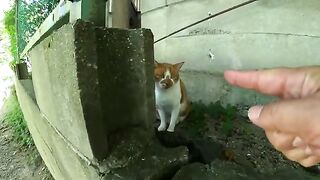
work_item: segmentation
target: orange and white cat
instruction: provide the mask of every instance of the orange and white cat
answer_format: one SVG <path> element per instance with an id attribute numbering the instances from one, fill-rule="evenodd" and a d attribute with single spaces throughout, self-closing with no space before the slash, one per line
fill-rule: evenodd
<path id="1" fill-rule="evenodd" d="M 164 131 L 166 130 L 170 132 L 174 132 L 175 125 L 184 120 L 188 115 L 191 109 L 190 102 L 188 101 L 186 89 L 184 84 L 179 76 L 179 72 L 181 68 L 184 63 L 183 62 L 175 64 L 163 63 L 159 63 L 155 60 L 154 78 L 155 76 L 155 86 L 156 108 L 158 113 L 161 121 L 159 128 L 158 126 L 158 131 Z M 170 124 L 167 129 L 167 123 Z"/>

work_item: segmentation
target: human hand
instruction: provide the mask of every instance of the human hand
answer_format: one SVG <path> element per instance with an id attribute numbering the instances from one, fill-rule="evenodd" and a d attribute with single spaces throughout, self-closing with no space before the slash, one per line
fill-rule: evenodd
<path id="1" fill-rule="evenodd" d="M 287 68 L 279 68 L 266 70 L 252 71 L 226 71 L 224 74 L 226 80 L 232 85 L 243 88 L 252 89 L 262 93 L 279 97 L 279 101 L 262 106 L 255 106 L 250 108 L 248 114 L 250 120 L 258 126 L 264 129 L 268 139 L 275 148 L 280 151 L 289 159 L 297 162 L 306 167 L 312 166 L 320 162 L 320 66 L 315 67 Z"/>

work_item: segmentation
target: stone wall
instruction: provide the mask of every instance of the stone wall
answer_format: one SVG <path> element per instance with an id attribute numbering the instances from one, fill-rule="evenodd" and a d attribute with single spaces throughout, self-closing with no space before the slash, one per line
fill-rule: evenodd
<path id="1" fill-rule="evenodd" d="M 20 105 L 22 108 L 24 116 L 27 122 L 28 127 L 37 148 L 40 154 L 46 165 L 55 179 L 99 179 L 99 173 L 98 169 L 95 169 L 94 166 L 88 164 L 88 159 L 84 158 L 62 134 L 53 126 L 49 122 L 47 118 L 43 115 L 36 102 L 33 89 L 33 85 L 31 80 L 16 80 L 16 89 Z"/>

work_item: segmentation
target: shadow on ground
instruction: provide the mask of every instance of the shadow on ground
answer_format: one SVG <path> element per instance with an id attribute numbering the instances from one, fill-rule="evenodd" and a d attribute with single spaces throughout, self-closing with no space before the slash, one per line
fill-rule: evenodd
<path id="1" fill-rule="evenodd" d="M 176 180 L 217 179 L 229 180 L 238 179 L 280 179 L 289 178 L 297 180 L 316 179 L 320 179 L 320 173 L 319 166 L 315 166 L 310 168 L 304 168 L 297 163 L 288 160 L 280 153 L 275 150 L 268 141 L 263 131 L 250 123 L 245 114 L 246 107 L 236 107 L 230 106 L 222 107 L 218 101 L 217 103 L 206 106 L 201 103 L 193 103 L 193 110 L 190 116 L 182 123 L 177 126 L 174 133 L 154 131 L 160 142 L 167 147 L 175 147 L 184 146 L 188 147 L 189 153 L 189 163 L 178 170 L 172 179 Z M 159 125 L 157 121 L 155 128 Z"/>

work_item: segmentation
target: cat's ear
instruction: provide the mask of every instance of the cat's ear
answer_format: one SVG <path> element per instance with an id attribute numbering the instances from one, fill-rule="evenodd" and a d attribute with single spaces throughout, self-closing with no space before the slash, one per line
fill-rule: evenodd
<path id="1" fill-rule="evenodd" d="M 181 63 L 174 64 L 174 67 L 178 70 L 180 70 L 184 63 L 185 62 L 179 62 Z"/>
<path id="2" fill-rule="evenodd" d="M 156 68 L 159 64 L 155 59 L 154 61 L 154 65 Z"/>

